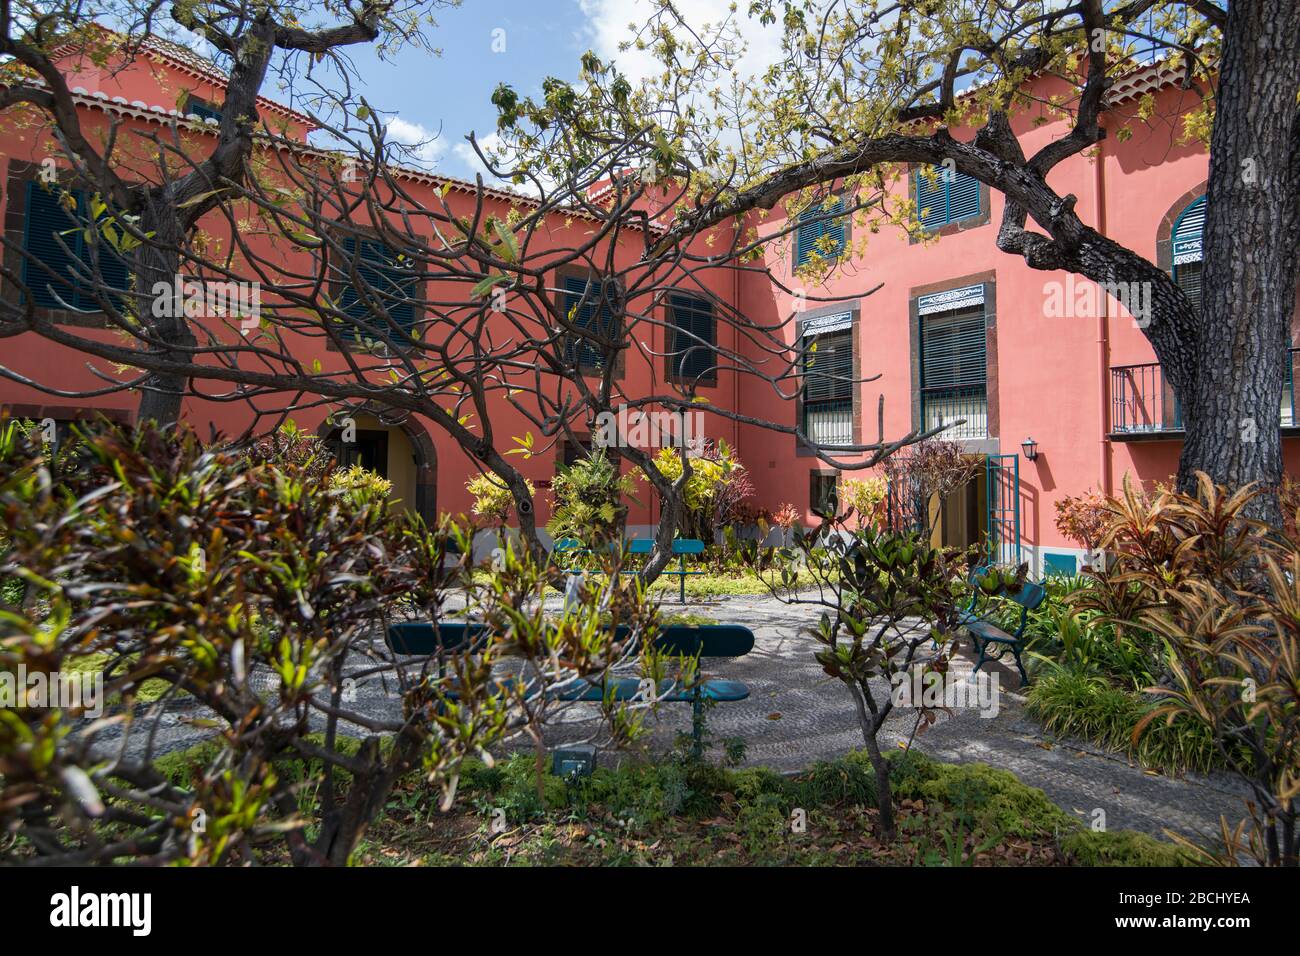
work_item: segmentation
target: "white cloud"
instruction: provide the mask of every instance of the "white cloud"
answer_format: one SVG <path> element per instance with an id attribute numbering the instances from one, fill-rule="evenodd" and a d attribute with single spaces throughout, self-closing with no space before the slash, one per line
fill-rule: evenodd
<path id="1" fill-rule="evenodd" d="M 622 72 L 634 83 L 660 72 L 661 68 L 651 53 L 633 48 L 621 52 L 618 46 L 632 38 L 629 24 L 645 24 L 656 7 L 650 0 L 576 0 L 587 21 L 584 39 L 603 60 L 616 62 Z M 775 25 L 766 28 L 745 13 L 746 4 L 740 3 L 734 15 L 730 10 L 733 0 L 692 0 L 676 5 L 689 25 L 699 32 L 707 26 L 716 27 L 729 18 L 746 48 L 736 68 L 741 77 L 754 76 L 781 59 L 782 30 L 779 19 Z"/>
<path id="2" fill-rule="evenodd" d="M 388 140 L 400 147 L 401 159 L 429 168 L 435 167 L 446 153 L 446 145 L 440 134 L 429 130 L 421 124 L 409 121 L 395 115 L 385 123 Z"/>
<path id="3" fill-rule="evenodd" d="M 469 142 L 463 140 L 453 145 L 452 151 L 455 155 L 468 169 L 470 179 L 476 173 L 481 173 L 486 183 L 493 183 L 494 177 Z M 476 138 L 479 148 L 490 155 L 494 154 L 501 149 L 502 145 L 501 137 L 495 132 L 488 135 Z"/>
<path id="4" fill-rule="evenodd" d="M 735 12 L 731 10 L 732 0 L 691 0 L 675 5 L 688 27 L 673 26 L 682 41 L 699 39 L 708 42 L 724 24 L 730 42 L 739 41 L 739 54 L 733 66 L 734 76 L 708 79 L 708 86 L 717 89 L 723 100 L 735 106 L 745 93 L 757 89 L 759 81 L 755 79 L 784 58 L 782 47 L 783 28 L 779 20 L 771 26 L 764 26 L 746 13 L 747 3 L 739 3 Z M 620 51 L 620 46 L 633 38 L 632 24 L 645 25 L 658 6 L 651 0 L 576 0 L 587 21 L 582 39 L 604 62 L 613 62 L 633 85 L 662 75 L 663 66 L 653 53 L 633 47 Z M 724 105 L 729 120 L 721 131 L 707 131 L 713 145 L 736 151 L 744 134 L 730 122 L 730 109 Z M 712 115 L 716 107 L 704 89 L 696 89 L 678 98 L 677 107 L 682 109 L 689 102 L 703 117 Z"/>
<path id="5" fill-rule="evenodd" d="M 537 184 L 530 180 L 520 183 L 500 180 L 490 172 L 468 141 L 457 142 L 451 150 L 468 170 L 467 178 L 472 180 L 476 173 L 482 174 L 485 185 L 534 196 L 541 195 Z M 498 167 L 508 171 L 513 166 L 508 153 L 501 159 L 505 145 L 500 135 L 494 132 L 486 136 L 476 137 L 479 148 L 496 162 Z M 551 177 L 542 177 L 542 185 L 548 191 L 556 189 L 556 183 Z"/>

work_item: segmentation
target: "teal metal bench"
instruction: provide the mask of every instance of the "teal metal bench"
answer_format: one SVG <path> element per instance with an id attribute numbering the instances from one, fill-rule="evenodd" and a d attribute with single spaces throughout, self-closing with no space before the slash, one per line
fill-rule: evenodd
<path id="1" fill-rule="evenodd" d="M 707 660 L 742 657 L 752 651 L 756 640 L 751 630 L 740 625 L 671 625 L 661 629 L 655 640 L 655 648 L 659 653 Z M 486 637 L 488 629 L 483 623 L 439 621 L 436 626 L 429 622 L 403 622 L 390 625 L 386 634 L 388 646 L 396 654 L 412 656 L 432 656 L 461 651 L 477 639 Z M 708 702 L 733 702 L 748 699 L 749 687 L 740 681 L 709 678 L 688 686 L 680 679 L 664 679 L 657 682 L 654 697 L 658 701 L 691 703 L 693 751 L 699 757 L 703 748 L 703 711 Z M 578 678 L 551 691 L 554 699 L 569 702 L 599 702 L 608 698 L 618 702 L 629 702 L 643 697 L 646 689 L 641 678 L 609 675 L 603 680 Z M 627 628 L 618 628 L 614 638 L 627 640 Z"/>
<path id="2" fill-rule="evenodd" d="M 475 638 L 486 637 L 488 630 L 486 624 L 471 622 L 439 621 L 436 626 L 431 622 L 409 621 L 390 624 L 386 636 L 388 645 L 394 653 L 410 656 L 433 656 L 443 653 L 459 653 Z"/>
<path id="3" fill-rule="evenodd" d="M 672 554 L 679 558 L 679 565 L 677 569 L 665 568 L 661 573 L 679 576 L 680 590 L 680 602 L 686 604 L 685 580 L 687 576 L 706 574 L 704 570 L 691 570 L 686 568 L 686 556 L 703 554 L 705 549 L 704 542 L 698 539 L 675 539 L 672 543 Z M 631 555 L 648 555 L 653 551 L 654 543 L 653 539 L 634 539 L 629 542 L 627 553 Z M 628 573 L 640 573 L 634 571 Z"/>
<path id="4" fill-rule="evenodd" d="M 1037 609 L 1044 601 L 1047 593 L 1041 584 L 1025 581 L 1019 592 L 987 596 L 975 585 L 971 603 L 959 614 L 959 621 L 969 632 L 978 657 L 974 670 L 978 672 L 987 661 L 1001 659 L 1008 651 L 1012 653 L 1024 687 L 1029 681 L 1021 656 L 1026 643 L 1024 637 L 1029 611 Z M 991 617 L 992 607 L 990 603 L 995 600 L 1009 601 L 1019 606 L 1019 621 L 1014 633 L 1006 631 Z M 972 583 L 988 571 L 987 566 L 973 570 L 971 576 Z"/>

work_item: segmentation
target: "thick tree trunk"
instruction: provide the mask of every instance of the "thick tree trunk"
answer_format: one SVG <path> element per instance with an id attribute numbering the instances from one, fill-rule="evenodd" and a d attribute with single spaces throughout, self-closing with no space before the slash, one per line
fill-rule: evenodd
<path id="1" fill-rule="evenodd" d="M 136 303 L 140 319 L 153 336 L 164 344 L 158 348 L 168 360 L 190 362 L 189 352 L 168 350 L 166 345 L 183 349 L 197 344 L 181 303 L 170 301 L 155 309 L 159 297 L 154 294 L 155 287 L 173 289 L 180 270 L 180 252 L 185 236 L 185 226 L 178 220 L 175 199 L 169 187 L 162 187 L 149 195 L 141 212 L 141 229 L 153 238 L 139 249 L 136 261 Z M 188 385 L 188 377 L 159 373 L 151 376 L 142 391 L 137 418 L 138 423 L 153 421 L 160 425 L 172 425 L 180 420 L 184 393 Z"/>
<path id="2" fill-rule="evenodd" d="M 1197 470 L 1206 472 L 1215 482 L 1235 488 L 1252 481 L 1275 487 L 1281 479 L 1280 407 L 1296 293 L 1297 242 L 1300 238 L 1296 92 L 1300 87 L 1300 5 L 1293 0 L 1236 0 L 1229 6 L 1211 145 L 1204 247 L 1205 273 L 1203 305 L 1196 336 L 1195 368 L 1190 381 L 1177 383 L 1187 433 L 1178 473 L 1179 488 L 1191 490 Z M 1270 495 L 1258 499 L 1255 516 L 1276 521 L 1280 517 L 1276 496 Z"/>

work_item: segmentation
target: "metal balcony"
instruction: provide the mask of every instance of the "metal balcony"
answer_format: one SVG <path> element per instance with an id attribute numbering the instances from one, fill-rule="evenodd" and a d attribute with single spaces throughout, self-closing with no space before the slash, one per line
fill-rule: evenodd
<path id="1" fill-rule="evenodd" d="M 1111 437 L 1120 441 L 1168 439 L 1181 437 L 1184 432 L 1182 410 L 1158 362 L 1111 367 Z M 1279 425 L 1284 431 L 1300 429 L 1300 423 L 1297 419 L 1295 366 L 1300 348 L 1289 348 L 1284 381 L 1279 404 Z"/>

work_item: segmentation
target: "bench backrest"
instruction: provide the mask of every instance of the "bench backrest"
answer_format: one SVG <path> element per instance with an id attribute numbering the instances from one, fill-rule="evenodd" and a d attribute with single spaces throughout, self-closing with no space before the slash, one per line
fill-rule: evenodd
<path id="1" fill-rule="evenodd" d="M 583 549 L 584 545 L 579 539 L 573 538 L 562 538 L 555 541 L 553 547 L 554 551 L 561 552 L 579 550 Z"/>
<path id="2" fill-rule="evenodd" d="M 1013 601 L 1029 611 L 1036 609 L 1042 604 L 1046 596 L 1046 591 L 1042 584 L 1026 580 L 1019 591 L 1014 593 L 1002 593 L 995 596 L 1003 599 Z M 972 569 L 968 579 L 975 589 L 977 599 L 981 596 L 988 597 L 979 590 L 977 580 L 989 571 L 989 566 L 981 566 Z"/>
<path id="3" fill-rule="evenodd" d="M 753 649 L 756 639 L 748 627 L 734 625 L 671 625 L 661 628 L 655 646 L 662 652 L 674 655 L 698 656 L 702 658 L 732 658 L 746 655 Z M 387 636 L 388 643 L 394 653 L 415 656 L 430 656 L 440 652 L 455 653 L 464 649 L 470 641 L 486 633 L 488 626 L 479 623 L 441 621 L 437 626 L 429 622 L 403 622 L 390 625 Z M 626 640 L 627 628 L 620 628 L 615 637 Z"/>
<path id="4" fill-rule="evenodd" d="M 1009 599 L 1014 601 L 1029 610 L 1034 610 L 1042 604 L 1046 596 L 1046 591 L 1042 584 L 1027 581 L 1016 595 L 1004 595 Z"/>
<path id="5" fill-rule="evenodd" d="M 441 621 L 436 626 L 432 623 L 415 621 L 390 624 L 387 633 L 387 642 L 394 653 L 415 656 L 431 656 L 440 652 L 456 653 L 464 649 L 473 639 L 486 634 L 487 626 L 481 623 Z"/>
<path id="6" fill-rule="evenodd" d="M 704 542 L 698 539 L 675 539 L 672 544 L 672 551 L 673 555 L 702 554 L 705 549 Z M 627 553 L 639 555 L 652 553 L 654 543 L 653 539 L 632 539 L 628 544 Z"/>
<path id="7" fill-rule="evenodd" d="M 732 658 L 744 656 L 752 650 L 755 644 L 754 633 L 745 626 L 720 624 L 716 625 L 672 625 L 662 628 L 655 642 L 657 650 L 674 655 L 697 656 L 703 658 Z"/>

